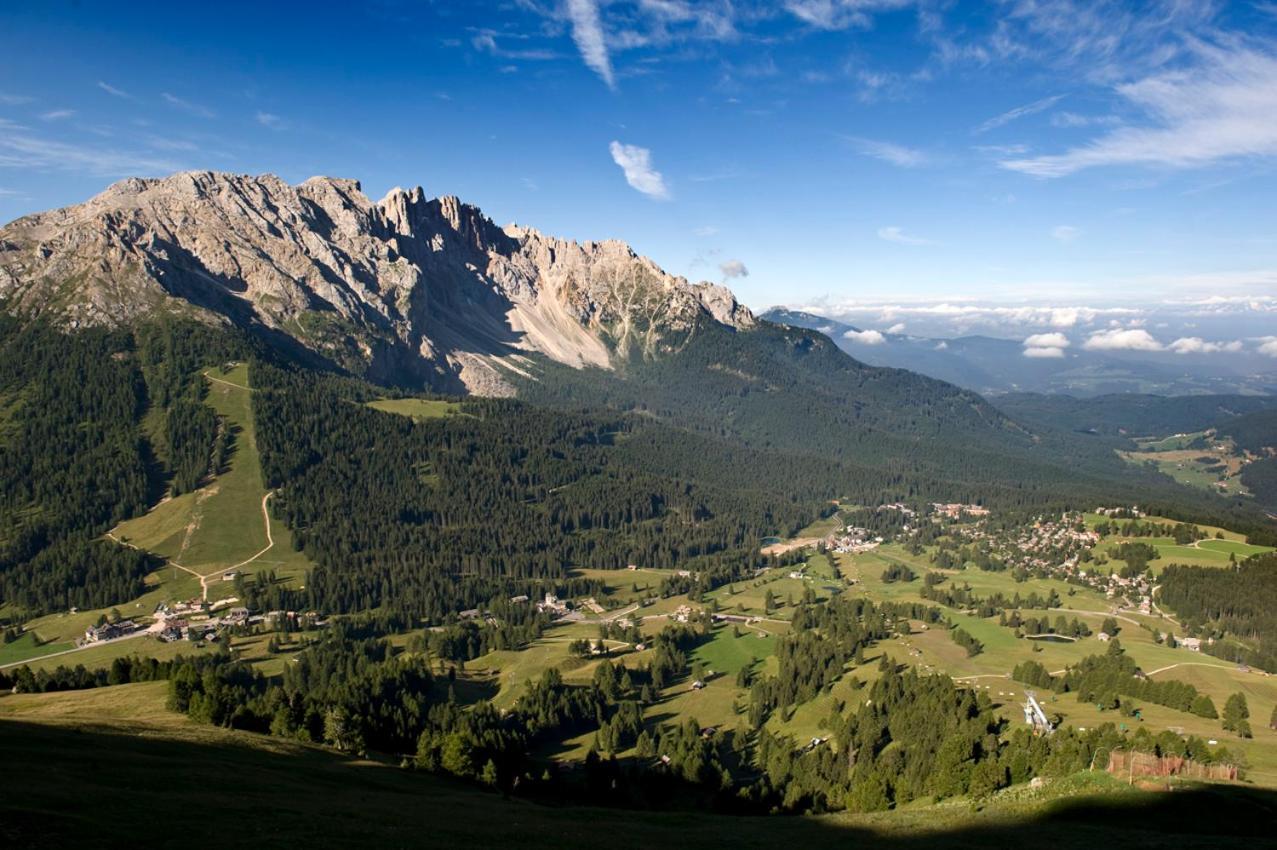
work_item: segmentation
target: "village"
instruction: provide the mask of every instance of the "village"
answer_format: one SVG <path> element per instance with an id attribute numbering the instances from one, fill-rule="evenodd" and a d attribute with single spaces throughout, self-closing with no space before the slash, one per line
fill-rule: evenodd
<path id="1" fill-rule="evenodd" d="M 122 639 L 147 635 L 165 642 L 185 640 L 193 642 L 217 642 L 221 630 L 259 627 L 268 630 L 275 630 L 285 626 L 296 629 L 321 628 L 326 624 L 317 613 L 277 610 L 254 614 L 233 596 L 210 603 L 200 598 L 172 603 L 159 603 L 149 624 L 133 619 L 104 620 L 87 628 L 82 638 L 77 639 L 76 646 L 80 648 Z"/>

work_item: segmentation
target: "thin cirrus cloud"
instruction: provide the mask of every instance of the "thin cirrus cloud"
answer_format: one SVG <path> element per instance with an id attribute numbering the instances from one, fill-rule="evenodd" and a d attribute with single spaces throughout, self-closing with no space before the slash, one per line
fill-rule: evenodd
<path id="1" fill-rule="evenodd" d="M 914 168 L 926 165 L 930 162 L 930 158 L 922 151 L 895 143 L 858 137 L 847 137 L 847 141 L 851 143 L 862 155 L 877 159 L 904 168 Z"/>
<path id="2" fill-rule="evenodd" d="M 1068 225 L 1058 225 L 1051 230 L 1051 235 L 1055 240 L 1066 243 L 1074 241 L 1081 233 L 1080 229 L 1074 226 Z"/>
<path id="3" fill-rule="evenodd" d="M 610 89 L 615 89 L 615 78 L 596 0 L 567 0 L 566 10 L 571 25 L 572 37 L 586 65 L 598 75 Z"/>
<path id="4" fill-rule="evenodd" d="M 132 99 L 132 95 L 125 91 L 109 84 L 103 81 L 97 81 L 97 87 L 108 94 L 118 98 L 127 99 Z"/>
<path id="5" fill-rule="evenodd" d="M 135 176 L 139 174 L 162 174 L 180 170 L 180 164 L 171 161 L 125 151 L 74 144 L 48 139 L 18 130 L 7 129 L 0 123 L 0 167 L 7 167 L 82 172 L 104 176 Z"/>
<path id="6" fill-rule="evenodd" d="M 161 94 L 161 98 L 169 105 L 193 115 L 203 118 L 211 118 L 215 117 L 215 113 L 206 107 L 179 97 L 170 93 L 166 92 Z"/>
<path id="7" fill-rule="evenodd" d="M 999 164 L 1006 169 L 1044 178 L 1062 177 L 1087 168 L 1122 165 L 1192 168 L 1241 157 L 1277 156 L 1277 56 L 1251 47 L 1222 47 L 1195 41 L 1190 43 L 1190 52 L 1197 60 L 1195 67 L 1158 73 L 1137 81 L 1115 87 L 1117 94 L 1151 117 L 1149 125 L 1121 127 L 1062 153 L 1004 160 Z"/>
<path id="8" fill-rule="evenodd" d="M 662 174 L 653 167 L 650 149 L 622 143 L 618 141 L 611 141 L 609 148 L 613 160 L 622 170 L 628 184 L 640 193 L 657 200 L 668 200 L 671 196 Z"/>
<path id="9" fill-rule="evenodd" d="M 987 120 L 976 127 L 973 133 L 982 134 L 1010 123 L 1020 118 L 1035 114 L 1049 109 L 1062 99 L 1064 95 L 1053 95 L 1007 111 Z"/>
<path id="10" fill-rule="evenodd" d="M 784 5 L 785 9 L 801 21 L 815 28 L 826 30 L 840 30 L 855 27 L 868 27 L 872 22 L 873 13 L 912 6 L 912 0 L 787 0 Z"/>
<path id="11" fill-rule="evenodd" d="M 933 241 L 908 234 L 900 226 L 887 226 L 877 229 L 877 235 L 879 239 L 898 244 L 914 246 L 926 246 L 935 245 Z"/>
<path id="12" fill-rule="evenodd" d="M 276 114 L 263 111 L 258 111 L 255 116 L 257 123 L 267 128 L 277 130 L 284 129 L 286 125 L 284 119 L 280 116 Z"/>

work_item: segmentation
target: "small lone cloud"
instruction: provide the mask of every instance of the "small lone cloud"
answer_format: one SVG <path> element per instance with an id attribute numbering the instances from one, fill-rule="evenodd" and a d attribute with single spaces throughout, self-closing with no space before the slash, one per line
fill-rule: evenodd
<path id="1" fill-rule="evenodd" d="M 1125 350 L 1148 351 L 1161 351 L 1165 349 L 1148 331 L 1141 329 L 1128 329 L 1114 328 L 1109 330 L 1098 331 L 1092 334 L 1083 344 L 1083 348 L 1090 350 Z"/>
<path id="2" fill-rule="evenodd" d="M 1057 333 L 1049 333 L 1035 334 L 1028 337 L 1024 340 L 1025 347 L 1041 347 L 1066 348 L 1070 346 L 1071 342 L 1065 334 L 1056 332 Z"/>
<path id="3" fill-rule="evenodd" d="M 924 246 L 933 245 L 934 243 L 927 239 L 906 234 L 901 227 L 895 226 L 886 226 L 878 229 L 877 235 L 880 239 L 894 243 L 915 246 Z"/>
<path id="4" fill-rule="evenodd" d="M 659 200 L 668 200 L 671 196 L 661 173 L 653 169 L 650 149 L 611 141 L 609 148 L 613 160 L 622 169 L 628 184 L 633 188 L 649 197 Z"/>
<path id="5" fill-rule="evenodd" d="M 286 125 L 284 120 L 279 115 L 262 111 L 258 111 L 255 116 L 257 123 L 270 129 L 279 130 L 284 129 Z"/>
<path id="6" fill-rule="evenodd" d="M 1030 347 L 1023 350 L 1023 356 L 1036 359 L 1057 359 L 1065 357 L 1064 349 L 1053 347 Z"/>
<path id="7" fill-rule="evenodd" d="M 66 119 L 74 116 L 75 112 L 69 109 L 59 109 L 46 112 L 40 115 L 40 118 L 45 121 L 54 121 Z"/>
<path id="8" fill-rule="evenodd" d="M 1079 228 L 1069 225 L 1058 225 L 1051 230 L 1051 236 L 1058 241 L 1065 243 L 1073 242 L 1082 232 Z"/>
<path id="9" fill-rule="evenodd" d="M 748 277 L 750 273 L 747 267 L 742 261 L 735 259 L 731 259 L 719 264 L 719 269 L 725 281 L 730 279 Z"/>
<path id="10" fill-rule="evenodd" d="M 97 81 L 98 88 L 111 95 L 118 98 L 128 99 L 132 99 L 132 95 L 125 91 L 109 84 L 103 81 Z"/>
<path id="11" fill-rule="evenodd" d="M 876 330 L 865 330 L 861 331 L 853 330 L 849 330 L 844 333 L 844 338 L 856 343 L 866 345 L 880 345 L 886 342 L 885 336 L 880 332 Z"/>
<path id="12" fill-rule="evenodd" d="M 905 323 L 896 323 L 887 329 L 887 334 L 900 334 L 904 332 L 906 327 Z"/>

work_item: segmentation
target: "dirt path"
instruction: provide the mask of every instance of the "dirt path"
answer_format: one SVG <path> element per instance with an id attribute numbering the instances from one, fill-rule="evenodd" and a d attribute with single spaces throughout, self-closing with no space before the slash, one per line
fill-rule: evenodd
<path id="1" fill-rule="evenodd" d="M 261 501 L 261 509 L 267 543 L 265 547 L 250 557 L 236 564 L 225 567 L 220 567 L 206 574 L 187 567 L 171 559 L 166 560 L 165 565 L 181 570 L 198 578 L 201 586 L 201 599 L 207 603 L 210 583 L 215 578 L 219 578 L 227 572 L 240 568 L 251 563 L 272 549 L 275 544 L 271 530 L 270 519 L 267 505 L 270 498 L 274 495 L 275 491 L 265 493 Z M 134 544 L 121 540 L 112 532 L 107 532 L 105 536 L 117 543 L 131 548 L 138 549 Z"/>
<path id="2" fill-rule="evenodd" d="M 248 392 L 255 392 L 254 388 L 238 384 L 215 377 L 207 372 L 202 373 L 208 380 Z"/>
<path id="3" fill-rule="evenodd" d="M 1076 614 L 1084 614 L 1103 617 L 1110 617 L 1133 625 L 1138 627 L 1142 625 L 1140 622 L 1134 619 L 1117 613 L 1078 609 L 1062 608 L 1049 608 L 1050 611 L 1065 612 Z"/>
<path id="4" fill-rule="evenodd" d="M 1150 676 L 1182 666 L 1202 666 L 1213 667 L 1223 669 L 1233 669 L 1233 665 L 1209 663 L 1210 662 L 1179 662 L 1174 664 L 1168 665 L 1148 672 L 1144 675 Z"/>

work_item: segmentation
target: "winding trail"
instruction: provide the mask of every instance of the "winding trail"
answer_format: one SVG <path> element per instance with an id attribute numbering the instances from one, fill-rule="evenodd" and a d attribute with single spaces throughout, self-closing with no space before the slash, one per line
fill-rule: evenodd
<path id="1" fill-rule="evenodd" d="M 1178 667 L 1187 666 L 1202 666 L 1211 667 L 1228 670 L 1235 669 L 1234 665 L 1210 663 L 1211 662 L 1196 662 L 1191 661 L 1187 662 L 1180 662 L 1169 665 L 1147 672 L 1145 676 L 1152 676 Z"/>

